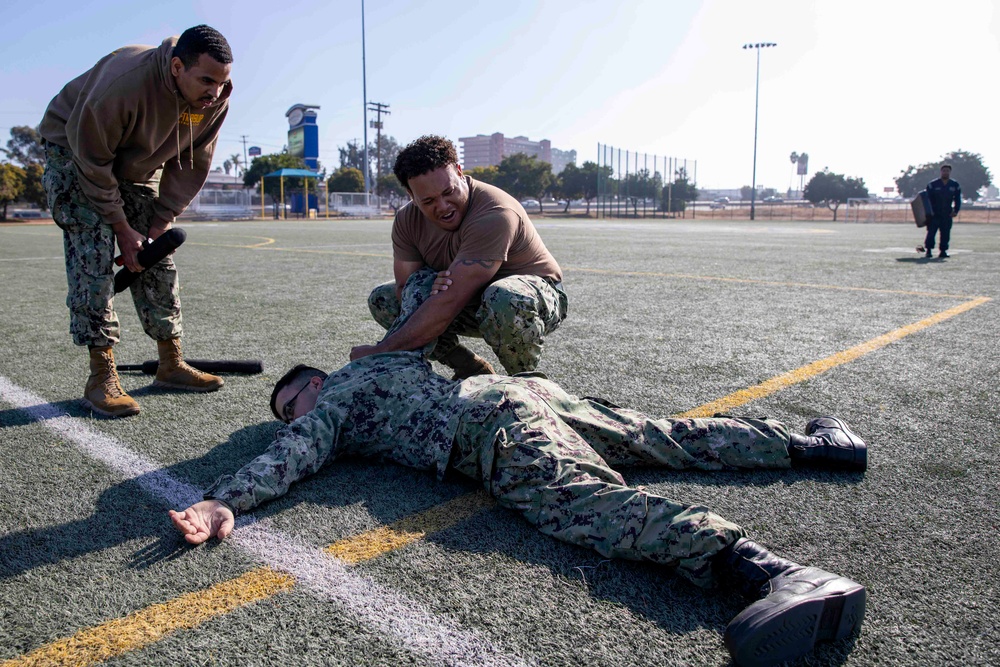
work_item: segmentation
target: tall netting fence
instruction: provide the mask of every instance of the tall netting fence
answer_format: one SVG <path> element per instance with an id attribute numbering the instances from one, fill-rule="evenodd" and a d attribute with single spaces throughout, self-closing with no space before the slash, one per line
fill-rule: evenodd
<path id="1" fill-rule="evenodd" d="M 598 144 L 598 182 L 596 204 L 596 213 L 600 217 L 660 218 L 694 216 L 693 202 L 697 177 L 697 160 L 651 154 L 619 148 L 605 144 Z"/>

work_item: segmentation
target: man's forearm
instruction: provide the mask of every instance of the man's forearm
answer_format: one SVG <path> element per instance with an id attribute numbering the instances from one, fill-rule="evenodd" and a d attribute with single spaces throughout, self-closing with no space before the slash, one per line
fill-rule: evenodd
<path id="1" fill-rule="evenodd" d="M 431 342 L 443 333 L 451 323 L 457 313 L 452 313 L 452 308 L 448 307 L 443 298 L 439 299 L 435 297 L 425 302 L 412 314 L 401 327 L 388 335 L 379 343 L 375 347 L 379 353 L 398 351 L 409 351 L 419 349 Z"/>

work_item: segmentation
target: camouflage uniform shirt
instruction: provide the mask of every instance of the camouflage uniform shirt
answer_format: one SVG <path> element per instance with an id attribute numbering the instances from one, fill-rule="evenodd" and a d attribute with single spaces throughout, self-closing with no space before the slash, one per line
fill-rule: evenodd
<path id="1" fill-rule="evenodd" d="M 381 459 L 416 469 L 434 471 L 442 477 L 447 468 L 460 418 L 470 410 L 490 412 L 497 404 L 475 400 L 483 388 L 510 378 L 492 375 L 478 376 L 459 383 L 447 379 L 435 373 L 418 350 L 368 356 L 351 363 L 328 376 L 320 392 L 314 409 L 280 430 L 269 449 L 233 475 L 224 475 L 206 492 L 205 497 L 222 500 L 238 511 L 247 511 L 270 499 L 283 495 L 292 483 L 316 472 L 324 465 L 342 456 L 362 456 Z"/>

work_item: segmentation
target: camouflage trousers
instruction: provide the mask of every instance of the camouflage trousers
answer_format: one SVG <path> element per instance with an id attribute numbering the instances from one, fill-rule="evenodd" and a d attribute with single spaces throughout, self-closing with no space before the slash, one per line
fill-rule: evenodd
<path id="1" fill-rule="evenodd" d="M 467 305 L 438 339 L 428 357 L 439 361 L 459 345 L 458 336 L 481 337 L 491 347 L 508 374 L 533 371 L 539 363 L 545 335 L 555 330 L 567 315 L 568 298 L 562 287 L 538 276 L 517 275 L 498 280 L 487 286 L 480 299 Z M 401 301 L 396 295 L 395 282 L 381 284 L 371 292 L 368 302 L 373 318 L 390 333 L 394 332 L 430 295 L 437 272 L 427 266 L 411 274 L 404 287 Z"/>
<path id="2" fill-rule="evenodd" d="M 116 344 L 120 338 L 120 324 L 113 305 L 115 241 L 114 232 L 93 207 L 81 189 L 71 152 L 57 145 L 46 144 L 46 163 L 43 176 L 43 183 L 55 222 L 63 231 L 68 291 L 66 303 L 70 311 L 70 331 L 76 345 L 107 346 Z M 144 270 L 130 287 L 133 302 L 145 332 L 157 341 L 182 336 L 182 322 L 177 273 L 173 258 L 169 256 L 153 267 Z M 130 226 L 143 236 L 147 235 L 154 216 L 154 191 L 146 186 L 120 181 L 119 188 L 124 204 L 124 211 Z"/>
<path id="3" fill-rule="evenodd" d="M 743 468 L 789 469 L 788 430 L 779 422 L 767 419 L 710 418 L 698 419 L 654 419 L 641 413 L 567 395 L 559 386 L 543 379 L 521 377 L 483 389 L 476 397 L 476 404 L 496 404 L 493 411 L 467 410 L 460 420 L 450 467 L 480 482 L 503 505 L 520 513 L 540 531 L 568 543 L 590 548 L 606 557 L 649 561 L 677 568 L 678 573 L 703 588 L 715 585 L 710 558 L 745 534 L 744 529 L 701 506 L 682 504 L 628 485 L 611 466 L 660 466 L 675 470 L 729 470 Z"/>

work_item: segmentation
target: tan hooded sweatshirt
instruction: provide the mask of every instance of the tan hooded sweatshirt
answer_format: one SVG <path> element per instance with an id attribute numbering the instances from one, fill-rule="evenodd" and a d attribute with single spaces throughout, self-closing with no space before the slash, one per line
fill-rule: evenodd
<path id="1" fill-rule="evenodd" d="M 102 59 L 90 70 L 67 84 L 50 102 L 39 128 L 42 138 L 72 151 L 82 190 L 108 225 L 126 221 L 118 182 L 150 183 L 158 169 L 163 169 L 154 206 L 158 218 L 171 221 L 185 209 L 206 181 L 221 126 L 227 114 L 231 83 L 225 85 L 217 102 L 206 109 L 192 109 L 179 93 L 169 66 L 177 36 L 164 40 L 159 47 L 129 46 L 118 49 Z"/>

